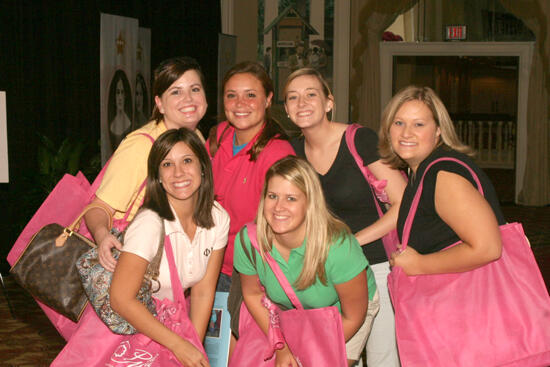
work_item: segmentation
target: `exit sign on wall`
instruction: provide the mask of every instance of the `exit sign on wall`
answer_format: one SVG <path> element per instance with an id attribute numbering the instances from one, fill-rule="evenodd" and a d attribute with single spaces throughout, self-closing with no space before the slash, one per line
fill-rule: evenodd
<path id="1" fill-rule="evenodd" d="M 465 40 L 467 35 L 467 27 L 464 25 L 449 25 L 451 26 L 446 26 L 446 30 L 445 39 L 448 40 Z"/>

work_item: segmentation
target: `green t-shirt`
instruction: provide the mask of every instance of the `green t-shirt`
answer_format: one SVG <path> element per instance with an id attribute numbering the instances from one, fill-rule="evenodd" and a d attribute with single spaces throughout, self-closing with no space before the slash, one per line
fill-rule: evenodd
<path id="1" fill-rule="evenodd" d="M 292 286 L 297 296 L 305 309 L 310 309 L 331 306 L 337 306 L 340 311 L 340 302 L 334 285 L 344 283 L 352 279 L 368 266 L 368 262 L 354 236 L 350 234 L 344 234 L 330 246 L 329 252 L 325 266 L 327 286 L 317 279 L 313 285 L 304 290 L 298 290 L 293 286 L 302 269 L 305 252 L 305 242 L 298 248 L 291 250 L 288 263 L 283 258 L 276 248 L 272 245 L 271 255 L 276 261 L 289 282 Z M 240 234 L 235 237 L 234 265 L 238 272 L 247 275 L 258 275 L 261 283 L 265 287 L 267 295 L 271 300 L 288 308 L 294 308 L 286 295 L 268 264 L 263 261 L 258 251 L 253 248 L 249 239 L 247 229 L 243 228 L 244 245 L 253 259 L 252 250 L 256 252 L 255 264 L 248 258 L 243 248 Z M 375 277 L 369 266 L 367 272 L 369 296 L 369 301 L 373 298 L 376 288 Z"/>

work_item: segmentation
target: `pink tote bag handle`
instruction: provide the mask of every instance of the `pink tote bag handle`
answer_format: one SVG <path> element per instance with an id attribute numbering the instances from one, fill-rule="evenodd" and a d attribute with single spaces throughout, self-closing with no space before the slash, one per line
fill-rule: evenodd
<path id="1" fill-rule="evenodd" d="M 444 161 L 451 161 L 459 164 L 466 168 L 470 173 L 476 183 L 478 191 L 484 196 L 484 192 L 480 181 L 477 175 L 472 168 L 465 163 L 455 158 L 446 157 L 444 158 L 439 158 L 430 163 L 426 168 L 423 174 L 416 192 L 414 197 L 405 222 L 402 237 L 402 250 L 404 250 L 407 246 L 413 221 L 417 210 L 421 195 L 422 194 L 424 178 L 426 174 L 430 167 L 439 162 Z"/>
<path id="2" fill-rule="evenodd" d="M 369 186 L 379 218 L 381 218 L 384 214 L 380 206 L 379 201 L 389 203 L 390 201 L 385 190 L 387 184 L 387 180 L 378 180 L 370 170 L 364 164 L 363 160 L 358 153 L 355 144 L 355 135 L 357 131 L 361 126 L 357 124 L 350 124 L 345 131 L 345 138 L 348 149 L 355 160 L 357 166 L 361 171 Z M 381 238 L 387 258 L 389 259 L 392 253 L 396 251 L 399 240 L 395 227 Z"/>
<path id="3" fill-rule="evenodd" d="M 284 274 L 277 263 L 269 253 L 265 253 L 265 259 L 269 265 L 280 284 L 289 299 L 296 309 L 303 310 L 303 306 L 302 305 Z M 257 242 L 257 237 L 256 224 L 251 222 L 246 224 L 250 241 L 254 248 L 259 252 L 260 252 L 259 246 Z"/>
<path id="4" fill-rule="evenodd" d="M 363 160 L 359 155 L 355 145 L 355 135 L 357 131 L 361 126 L 357 124 L 350 124 L 345 131 L 345 138 L 347 146 L 355 161 L 358 167 L 369 184 L 370 189 L 372 194 L 379 217 L 383 217 L 383 213 L 377 199 L 384 202 L 389 203 L 389 199 L 384 189 L 387 184 L 387 180 L 377 180 L 373 173 L 364 164 Z"/>
<path id="5" fill-rule="evenodd" d="M 136 202 L 139 195 L 145 187 L 147 182 L 147 178 L 140 184 L 136 196 L 126 211 L 124 217 L 121 219 L 117 220 L 118 226 L 122 225 L 125 227 L 128 222 L 128 218 L 132 210 L 132 209 Z M 104 175 L 111 159 L 111 157 L 105 165 L 94 181 L 92 187 L 91 191 L 95 194 L 101 183 Z M 140 133 L 136 135 L 142 135 L 146 137 L 150 140 L 153 145 L 155 140 L 152 136 L 146 133 Z M 121 230 L 124 228 L 119 228 L 117 229 Z"/>
<path id="6" fill-rule="evenodd" d="M 92 195 L 95 194 L 101 183 L 107 168 L 109 164 L 112 157 L 110 157 L 99 173 L 94 180 L 91 186 L 90 192 L 91 190 Z M 155 139 L 150 135 L 146 133 L 139 133 L 135 135 L 142 135 L 148 137 L 151 141 L 151 143 L 154 143 Z"/>
<path id="7" fill-rule="evenodd" d="M 126 212 L 125 215 L 122 220 L 125 222 L 127 222 L 128 217 L 134 205 L 137 200 L 137 197 L 139 197 L 139 193 L 143 190 L 147 182 L 147 178 L 145 178 L 145 179 L 138 189 L 136 197 Z M 145 136 L 149 138 L 152 144 L 154 144 L 155 140 L 152 136 L 146 133 L 141 133 L 138 135 L 142 135 Z"/>
<path id="8" fill-rule="evenodd" d="M 181 304 L 185 312 L 188 313 L 187 307 L 187 303 L 184 296 L 184 290 L 179 277 L 178 272 L 175 261 L 173 250 L 169 236 L 165 234 L 164 246 L 167 260 L 169 267 L 171 283 L 174 302 Z"/>

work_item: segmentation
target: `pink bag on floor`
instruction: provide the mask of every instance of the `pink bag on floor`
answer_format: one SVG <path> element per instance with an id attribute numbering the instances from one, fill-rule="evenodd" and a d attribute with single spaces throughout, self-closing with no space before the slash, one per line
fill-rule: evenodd
<path id="1" fill-rule="evenodd" d="M 373 198 L 379 217 L 384 215 L 380 206 L 379 200 L 385 203 L 389 203 L 389 199 L 384 189 L 387 183 L 387 180 L 378 180 L 370 171 L 367 166 L 363 165 L 363 161 L 356 149 L 354 140 L 357 129 L 361 127 L 359 124 L 351 124 L 346 128 L 345 136 L 347 147 L 354 158 L 358 167 L 369 184 Z M 397 244 L 399 244 L 399 238 L 396 229 L 393 229 L 384 236 L 383 235 L 382 240 L 387 257 L 390 258 L 391 254 L 397 250 Z"/>
<path id="2" fill-rule="evenodd" d="M 97 367 L 103 366 L 116 367 L 159 367 L 182 366 L 170 350 L 140 333 L 132 335 L 124 335 L 114 334 L 99 318 L 91 306 L 88 306 L 81 320 L 77 331 L 53 362 L 50 367 L 72 367 L 76 366 Z M 161 300 L 155 299 L 157 310 L 157 319 L 173 331 L 190 342 L 206 356 L 204 349 L 196 331 L 188 316 L 187 303 L 184 296 L 184 292 L 177 271 L 169 236 L 165 236 L 165 250 L 170 269 L 170 275 L 174 301 L 167 299 Z"/>
<path id="3" fill-rule="evenodd" d="M 550 365 L 550 299 L 540 272 L 520 223 L 512 223 L 500 226 L 502 245 L 502 254 L 500 259 L 473 270 L 461 273 L 408 276 L 398 267 L 394 267 L 388 278 L 388 285 L 395 311 L 396 331 L 399 353 L 403 367 L 416 366 L 482 366 L 486 367 L 495 366 L 522 367 Z M 412 224 L 422 192 L 424 175 L 418 187 L 403 229 L 403 249 L 407 245 Z M 463 162 L 454 158 L 440 158 L 430 164 L 425 172 L 434 164 L 442 160 L 457 162 L 468 169 L 477 183 L 479 191 L 483 194 L 481 184 L 475 172 Z"/>
<path id="4" fill-rule="evenodd" d="M 266 260 L 295 308 L 287 311 L 281 311 L 268 300 L 263 302 L 266 307 L 271 308 L 271 324 L 268 338 L 258 325 L 248 310 L 244 302 L 241 305 L 239 323 L 239 337 L 228 366 L 233 367 L 244 367 L 275 366 L 274 350 L 283 348 L 285 341 L 295 357 L 303 367 L 347 367 L 346 349 L 340 314 L 337 308 L 333 306 L 315 309 L 304 309 L 288 281 L 275 260 L 268 253 L 265 254 Z M 249 238 L 255 249 L 259 250 L 256 234 L 256 225 L 250 222 L 247 226 Z M 276 328 L 278 317 L 280 329 Z M 262 261 L 261 257 L 257 257 L 257 261 Z"/>
<path id="5" fill-rule="evenodd" d="M 67 174 L 60 180 L 24 228 L 9 252 L 7 258 L 8 262 L 12 267 L 23 252 L 33 236 L 44 226 L 53 223 L 57 223 L 64 227 L 69 226 L 92 200 L 101 183 L 109 162 L 108 161 L 91 185 L 83 174 L 79 172 L 74 176 Z M 68 340 L 77 328 L 77 324 L 41 302 L 36 301 L 64 339 Z M 125 219 L 115 221 L 114 226 L 119 230 L 124 228 L 127 224 L 127 215 Z M 82 223 L 79 230 L 80 233 L 92 239 L 84 223 Z M 141 134 L 146 136 L 154 143 L 154 138 L 147 134 Z"/>

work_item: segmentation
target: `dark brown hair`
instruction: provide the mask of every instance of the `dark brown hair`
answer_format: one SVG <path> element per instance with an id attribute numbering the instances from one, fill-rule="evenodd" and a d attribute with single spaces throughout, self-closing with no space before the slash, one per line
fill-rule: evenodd
<path id="1" fill-rule="evenodd" d="M 265 125 L 260 135 L 250 150 L 247 152 L 250 156 L 250 161 L 255 161 L 265 146 L 273 139 L 281 139 L 286 140 L 289 138 L 284 130 L 283 130 L 278 121 L 272 118 L 270 111 L 271 106 L 266 108 L 265 115 Z M 256 62 L 249 61 L 245 61 L 235 65 L 225 74 L 222 85 L 222 93 L 224 92 L 226 84 L 234 75 L 246 73 L 251 75 L 260 81 L 264 90 L 266 97 L 271 93 L 274 94 L 273 82 L 262 65 Z M 219 147 L 223 134 L 220 134 L 220 138 L 217 142 Z"/>
<path id="2" fill-rule="evenodd" d="M 190 70 L 196 71 L 199 76 L 203 89 L 205 85 L 205 79 L 199 64 L 194 58 L 183 56 L 181 57 L 174 57 L 161 62 L 159 66 L 154 70 L 153 96 L 157 96 L 160 98 L 165 91 L 178 79 L 186 72 Z M 156 121 L 157 125 L 163 119 L 163 115 L 155 104 L 152 114 L 152 119 Z"/>
<path id="3" fill-rule="evenodd" d="M 159 172 L 160 164 L 175 145 L 180 142 L 185 143 L 193 152 L 197 157 L 201 166 L 202 180 L 198 190 L 197 204 L 193 214 L 193 219 L 196 225 L 208 229 L 214 226 L 212 214 L 212 209 L 214 200 L 213 185 L 213 178 L 210 159 L 204 145 L 197 135 L 193 131 L 183 128 L 168 130 L 159 136 L 153 145 L 149 154 L 148 161 L 148 170 L 146 193 L 143 207 L 148 208 L 154 211 L 161 217 L 167 220 L 174 220 L 174 216 L 170 207 L 166 193 L 160 181 Z"/>

